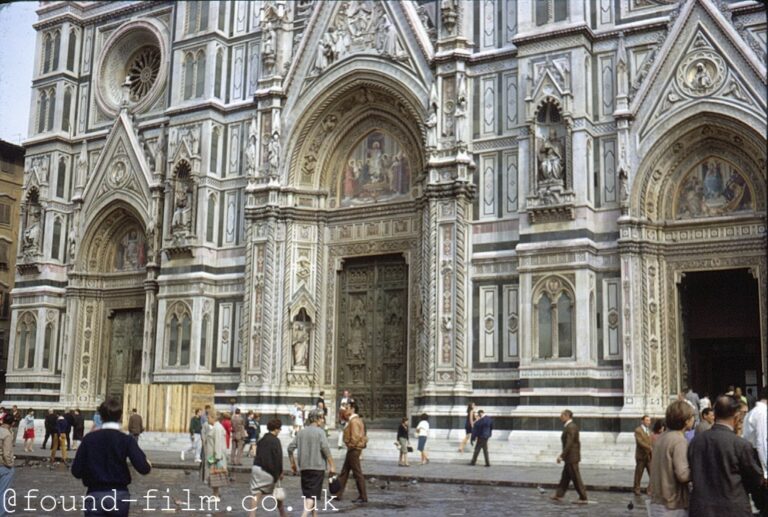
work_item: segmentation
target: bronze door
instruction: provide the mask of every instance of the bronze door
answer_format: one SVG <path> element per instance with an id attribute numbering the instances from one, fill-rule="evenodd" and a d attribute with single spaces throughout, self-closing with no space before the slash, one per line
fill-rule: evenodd
<path id="1" fill-rule="evenodd" d="M 349 389 L 359 405 L 361 413 L 366 419 L 398 418 L 406 415 L 407 299 L 407 266 L 401 257 L 376 257 L 363 260 L 347 260 L 340 276 L 338 359 L 338 396 L 345 389 Z"/>
<path id="2" fill-rule="evenodd" d="M 108 371 L 106 396 L 122 399 L 125 383 L 140 383 L 144 312 L 142 308 L 137 310 L 115 312 L 111 319 L 111 339 L 108 363 Z"/>

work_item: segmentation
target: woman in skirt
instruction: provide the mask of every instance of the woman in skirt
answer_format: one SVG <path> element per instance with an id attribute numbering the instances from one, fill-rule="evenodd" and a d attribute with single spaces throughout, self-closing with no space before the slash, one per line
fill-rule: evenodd
<path id="1" fill-rule="evenodd" d="M 30 408 L 24 418 L 22 424 L 23 433 L 24 449 L 25 452 L 32 452 L 32 449 L 35 436 L 34 421 L 34 411 Z"/>
<path id="2" fill-rule="evenodd" d="M 477 419 L 476 406 L 472 401 L 467 408 L 467 414 L 465 424 L 465 436 L 462 441 L 459 448 L 459 452 L 464 452 L 465 447 L 467 443 L 470 439 L 472 431 L 472 427 Z"/>
<path id="3" fill-rule="evenodd" d="M 420 416 L 420 421 L 417 426 L 417 430 L 416 430 L 418 441 L 418 449 L 421 455 L 421 464 L 423 465 L 429 463 L 429 459 L 426 453 L 425 448 L 430 427 L 428 421 L 428 415 L 425 413 Z"/>

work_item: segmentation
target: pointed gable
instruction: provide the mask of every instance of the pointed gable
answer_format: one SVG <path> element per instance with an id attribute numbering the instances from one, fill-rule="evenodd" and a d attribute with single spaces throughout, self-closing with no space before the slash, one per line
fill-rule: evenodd
<path id="1" fill-rule="evenodd" d="M 707 0 L 688 0 L 683 6 L 643 83 L 633 99 L 630 110 L 635 116 L 637 133 L 641 144 L 655 130 L 665 127 L 675 115 L 685 112 L 692 106 L 700 110 L 706 101 L 712 101 L 735 117 L 748 116 L 764 120 L 766 111 L 766 69 L 719 9 Z"/>
<path id="2" fill-rule="evenodd" d="M 95 164 L 92 172 L 89 176 L 84 195 L 84 212 L 93 213 L 98 211 L 114 199 L 121 199 L 127 201 L 143 215 L 148 214 L 151 197 L 149 187 L 152 181 L 151 172 L 147 164 L 131 120 L 124 110 L 118 117 L 107 138 L 105 146 Z"/>
<path id="3" fill-rule="evenodd" d="M 351 58 L 359 56 L 384 60 L 415 73 L 425 83 L 429 81 L 428 64 L 434 53 L 428 35 L 413 6 L 406 3 L 386 2 L 375 0 L 346 2 L 317 2 L 297 54 L 299 58 L 293 62 L 286 78 L 285 88 L 300 94 L 316 83 L 318 79 Z M 301 85 L 293 84 L 298 78 L 303 78 Z"/>

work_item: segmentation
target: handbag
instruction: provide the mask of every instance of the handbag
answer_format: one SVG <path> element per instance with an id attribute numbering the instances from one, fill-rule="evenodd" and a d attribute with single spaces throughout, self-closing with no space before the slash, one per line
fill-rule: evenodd
<path id="1" fill-rule="evenodd" d="M 341 484 L 337 476 L 333 476 L 329 478 L 329 486 L 328 490 L 330 494 L 334 495 L 338 493 L 341 489 Z"/>
<path id="2" fill-rule="evenodd" d="M 217 464 L 211 466 L 209 472 L 209 486 L 212 488 L 217 488 L 229 485 L 229 479 L 228 472 L 226 468 L 222 467 L 220 463 L 215 463 Z"/>
<path id="3" fill-rule="evenodd" d="M 408 445 L 407 447 L 407 451 L 408 453 L 412 453 L 414 450 L 412 446 Z"/>
<path id="4" fill-rule="evenodd" d="M 286 498 L 286 494 L 285 490 L 281 485 L 280 481 L 278 480 L 276 484 L 276 486 L 273 492 L 273 496 L 275 500 L 281 502 L 285 500 Z"/>

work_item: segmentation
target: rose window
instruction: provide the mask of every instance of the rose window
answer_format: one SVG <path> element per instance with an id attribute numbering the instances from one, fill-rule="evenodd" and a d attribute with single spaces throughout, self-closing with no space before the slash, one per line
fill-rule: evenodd
<path id="1" fill-rule="evenodd" d="M 141 49 L 133 56 L 128 67 L 127 75 L 130 81 L 130 88 L 131 100 L 137 101 L 145 96 L 150 90 L 156 81 L 160 71 L 161 57 L 160 50 L 156 47 L 152 46 L 148 46 Z"/>

